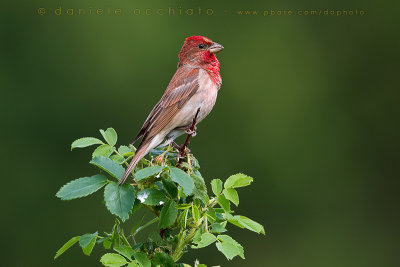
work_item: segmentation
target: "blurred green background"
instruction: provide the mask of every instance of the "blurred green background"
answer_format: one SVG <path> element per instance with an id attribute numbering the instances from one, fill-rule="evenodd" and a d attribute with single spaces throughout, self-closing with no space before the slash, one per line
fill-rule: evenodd
<path id="1" fill-rule="evenodd" d="M 268 1 L 151 0 L 47 1 L 3 2 L 0 19 L 1 47 L 0 76 L 2 163 L 2 266 L 100 266 L 98 260 L 104 251 L 97 246 L 91 257 L 84 256 L 77 246 L 54 262 L 55 251 L 70 237 L 89 232 L 110 230 L 114 220 L 102 203 L 101 192 L 87 199 L 64 202 L 54 197 L 59 188 L 69 180 L 93 174 L 97 171 L 87 163 L 90 158 L 89 148 L 70 152 L 70 142 L 82 136 L 100 136 L 98 129 L 113 126 L 119 134 L 119 144 L 128 144 L 136 134 L 152 107 L 159 99 L 176 69 L 177 55 L 185 38 L 192 35 L 204 35 L 224 45 L 226 49 L 219 54 L 223 84 L 216 106 L 210 116 L 198 126 L 198 136 L 192 140 L 191 149 L 201 163 L 203 175 L 209 183 L 214 177 L 224 179 L 237 172 L 243 172 L 256 178 L 252 186 L 240 190 L 240 206 L 238 212 L 262 223 L 267 233 L 266 237 L 230 226 L 231 235 L 245 247 L 246 261 L 236 258 L 229 263 L 214 247 L 192 251 L 182 259 L 190 264 L 197 258 L 206 264 L 228 266 L 271 266 L 275 267 L 308 266 L 397 266 L 399 249 L 399 115 L 399 34 L 398 3 L 373 4 L 362 1 Z M 238 16 L 236 10 L 262 10 L 359 9 L 367 13 L 363 16 Z M 169 9 L 211 8 L 214 15 L 133 15 L 127 13 L 134 8 Z M 67 9 L 121 8 L 124 15 L 66 15 Z M 56 16 L 52 11 L 61 6 L 64 14 Z M 46 8 L 47 14 L 37 15 L 37 8 Z"/>

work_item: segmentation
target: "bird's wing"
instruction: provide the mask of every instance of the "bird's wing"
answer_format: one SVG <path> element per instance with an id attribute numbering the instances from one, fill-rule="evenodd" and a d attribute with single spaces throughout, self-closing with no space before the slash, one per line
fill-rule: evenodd
<path id="1" fill-rule="evenodd" d="M 181 67 L 177 70 L 161 99 L 155 106 L 149 115 L 135 139 L 135 142 L 138 138 L 143 137 L 141 143 L 142 144 L 146 142 L 146 140 L 150 140 L 165 127 L 184 105 L 196 92 L 199 86 L 198 77 L 199 73 L 199 69 L 190 69 Z"/>

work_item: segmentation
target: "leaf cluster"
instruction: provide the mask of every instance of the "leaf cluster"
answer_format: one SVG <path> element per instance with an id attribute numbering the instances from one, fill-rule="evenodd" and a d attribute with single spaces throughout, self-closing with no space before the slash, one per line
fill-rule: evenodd
<path id="1" fill-rule="evenodd" d="M 212 196 L 208 195 L 204 180 L 199 170 L 200 166 L 196 158 L 188 153 L 180 168 L 175 167 L 177 163 L 177 152 L 171 147 L 162 147 L 152 150 L 150 154 L 150 159 L 142 159 L 137 165 L 131 175 L 131 182 L 119 187 L 118 182 L 125 172 L 125 168 L 136 151 L 136 147 L 122 145 L 117 148 L 117 132 L 112 128 L 100 131 L 104 141 L 93 137 L 80 138 L 72 143 L 71 149 L 96 146 L 92 153 L 90 162 L 97 170 L 96 174 L 76 179 L 66 184 L 55 195 L 62 200 L 70 200 L 88 196 L 104 188 L 104 202 L 108 211 L 115 216 L 115 223 L 112 230 L 101 235 L 96 232 L 73 237 L 56 252 L 55 259 L 76 243 L 80 245 L 85 255 L 90 255 L 96 244 L 102 244 L 105 250 L 111 250 L 101 257 L 100 262 L 105 266 L 143 266 L 147 267 L 154 266 L 191 266 L 178 261 L 188 249 L 200 249 L 212 244 L 230 260 L 237 256 L 245 259 L 243 247 L 235 240 L 225 233 L 229 224 L 258 233 L 265 234 L 263 226 L 256 222 L 242 215 L 235 215 L 231 205 L 239 206 L 238 188 L 250 185 L 254 179 L 241 173 L 230 176 L 225 182 L 217 178 L 211 181 Z M 138 209 L 147 209 L 152 215 L 152 219 L 145 222 L 144 217 L 138 218 L 134 227 L 129 232 L 124 232 L 123 223 L 133 216 Z M 146 238 L 139 240 L 137 234 L 146 228 L 153 225 L 157 227 L 157 231 L 151 232 Z M 196 262 L 194 266 L 206 266 Z"/>

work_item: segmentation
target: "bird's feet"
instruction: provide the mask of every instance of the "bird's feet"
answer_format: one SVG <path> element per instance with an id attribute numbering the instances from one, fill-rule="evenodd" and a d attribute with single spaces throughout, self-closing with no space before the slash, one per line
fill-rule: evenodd
<path id="1" fill-rule="evenodd" d="M 194 124 L 193 128 L 192 126 L 186 128 L 185 131 L 186 133 L 192 137 L 195 137 L 197 133 L 196 134 L 197 128 Z"/>

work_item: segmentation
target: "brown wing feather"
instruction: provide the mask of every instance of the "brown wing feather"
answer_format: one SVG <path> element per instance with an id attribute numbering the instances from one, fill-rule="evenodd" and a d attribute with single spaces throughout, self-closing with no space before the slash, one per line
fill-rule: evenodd
<path id="1" fill-rule="evenodd" d="M 196 92 L 199 86 L 198 79 L 199 70 L 197 69 L 181 67 L 176 72 L 161 99 L 155 106 L 147 118 L 135 139 L 135 142 L 138 138 L 143 137 L 139 146 L 152 138 L 171 121 L 174 116 L 183 106 Z"/>

